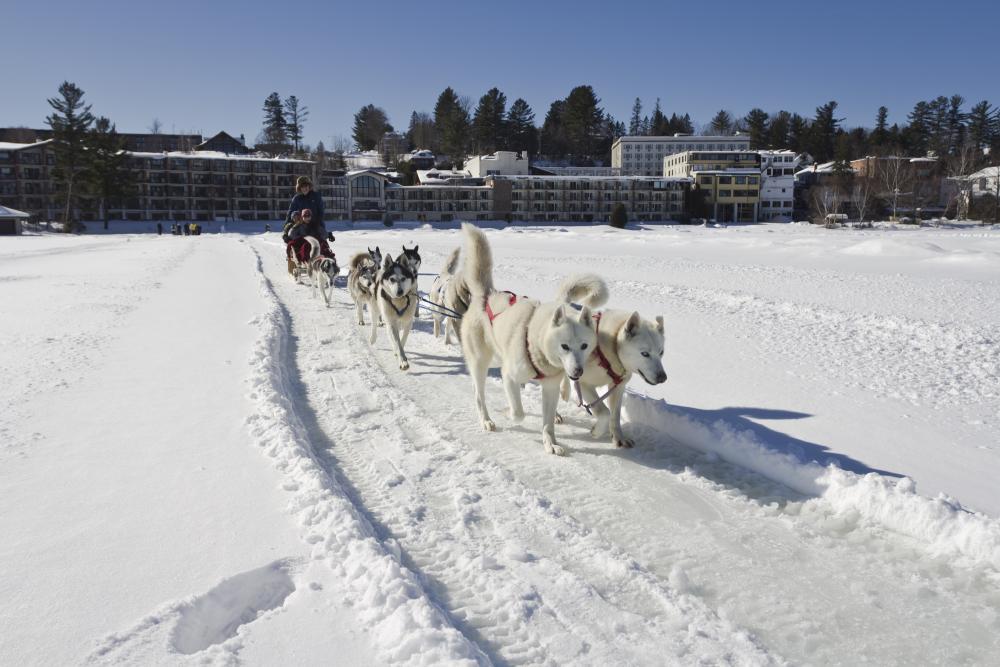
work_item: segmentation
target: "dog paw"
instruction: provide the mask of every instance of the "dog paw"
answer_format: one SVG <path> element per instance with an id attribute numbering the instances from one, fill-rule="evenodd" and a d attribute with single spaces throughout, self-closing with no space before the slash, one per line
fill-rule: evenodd
<path id="1" fill-rule="evenodd" d="M 612 440 L 614 445 L 618 448 L 634 448 L 634 442 L 629 439 L 614 437 Z"/>
<path id="2" fill-rule="evenodd" d="M 408 361 L 404 360 L 400 362 L 399 366 L 400 370 L 407 371 L 410 367 Z"/>
<path id="3" fill-rule="evenodd" d="M 489 419 L 485 419 L 482 423 L 485 432 L 492 432 L 496 431 L 496 426 L 494 422 Z"/>
<path id="4" fill-rule="evenodd" d="M 545 444 L 546 452 L 555 455 L 560 456 L 564 456 L 566 453 L 566 448 L 553 442 L 546 442 Z"/>

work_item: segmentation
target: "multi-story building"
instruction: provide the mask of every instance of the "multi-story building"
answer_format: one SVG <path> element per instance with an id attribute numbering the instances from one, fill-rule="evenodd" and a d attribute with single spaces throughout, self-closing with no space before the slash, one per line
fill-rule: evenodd
<path id="1" fill-rule="evenodd" d="M 473 156 L 468 157 L 464 164 L 464 168 L 472 177 L 481 178 L 492 175 L 526 175 L 530 173 L 529 166 L 530 162 L 527 153 L 511 151 L 498 151 L 489 155 Z"/>
<path id="2" fill-rule="evenodd" d="M 50 140 L 31 143 L 22 143 L 0 142 L 0 202 L 35 216 L 49 220 L 54 219 L 57 205 L 54 199 L 54 187 L 51 173 L 55 162 Z"/>
<path id="3" fill-rule="evenodd" d="M 684 215 L 685 193 L 691 182 L 689 178 L 642 177 L 556 176 L 501 176 L 487 177 L 486 184 L 494 187 L 494 218 L 521 221 L 551 221 L 608 222 L 615 206 L 622 202 L 631 221 L 663 221 L 680 218 Z"/>
<path id="4" fill-rule="evenodd" d="M 204 141 L 200 134 L 125 133 L 117 133 L 125 150 L 149 152 L 191 151 Z M 52 139 L 52 130 L 48 128 L 0 128 L 0 142 L 27 143 L 34 143 Z"/>
<path id="5" fill-rule="evenodd" d="M 385 191 L 387 216 L 392 220 L 441 221 L 464 220 L 486 220 L 497 219 L 494 209 L 494 187 L 484 184 L 481 179 L 478 184 L 461 184 L 457 182 L 446 182 L 439 184 L 404 186 L 396 184 L 388 184 Z"/>
<path id="6" fill-rule="evenodd" d="M 672 136 L 627 136 L 616 139 L 612 146 L 612 168 L 619 174 L 625 176 L 630 175 L 661 176 L 664 157 L 687 151 L 748 151 L 750 146 L 750 136 L 738 134 L 730 136 L 699 136 L 676 134 Z"/>
<path id="7" fill-rule="evenodd" d="M 793 217 L 795 186 L 795 174 L 801 162 L 801 156 L 790 150 L 758 150 L 761 160 L 762 182 L 761 180 L 759 219 L 763 221 L 791 221 Z"/>
<path id="8" fill-rule="evenodd" d="M 755 222 L 759 221 L 761 177 L 761 153 L 745 151 L 687 151 L 663 158 L 663 172 L 665 176 L 676 177 L 691 176 L 694 180 L 694 191 L 698 197 L 702 197 L 711 217 L 722 222 Z"/>

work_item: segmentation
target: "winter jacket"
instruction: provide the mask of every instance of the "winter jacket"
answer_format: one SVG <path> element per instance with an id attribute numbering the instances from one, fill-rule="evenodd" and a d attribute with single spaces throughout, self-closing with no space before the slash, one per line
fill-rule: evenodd
<path id="1" fill-rule="evenodd" d="M 309 226 L 303 222 L 294 224 L 288 233 L 288 238 L 291 240 L 295 240 L 310 235 Z"/>
<path id="2" fill-rule="evenodd" d="M 286 218 L 287 222 L 291 220 L 293 214 L 297 211 L 308 208 L 312 211 L 312 219 L 310 223 L 310 233 L 318 239 L 326 237 L 326 229 L 323 220 L 324 207 L 322 196 L 315 190 L 311 190 L 308 194 L 298 193 L 291 200 Z"/>

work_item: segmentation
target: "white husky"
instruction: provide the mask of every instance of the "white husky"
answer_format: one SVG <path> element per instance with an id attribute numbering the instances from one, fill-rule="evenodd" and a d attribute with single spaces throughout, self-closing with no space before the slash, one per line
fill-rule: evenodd
<path id="1" fill-rule="evenodd" d="M 378 314 L 375 305 L 375 282 L 378 268 L 374 261 L 369 253 L 358 253 L 351 258 L 349 265 L 348 284 L 349 292 L 355 304 L 357 320 L 359 325 L 364 325 L 364 307 L 368 307 L 370 317 L 374 320 L 378 320 Z"/>
<path id="2" fill-rule="evenodd" d="M 461 322 L 461 341 L 467 367 L 474 381 L 477 410 L 484 429 L 492 432 L 496 427 L 488 412 L 484 394 L 487 371 L 498 358 L 512 420 L 521 421 L 525 417 L 520 394 L 521 385 L 530 380 L 537 380 L 542 386 L 542 439 L 546 452 L 561 455 L 567 450 L 556 443 L 554 428 L 560 383 L 564 375 L 576 380 L 583 374 L 584 366 L 596 343 L 590 311 L 584 305 L 577 316 L 568 305 L 556 302 L 542 303 L 495 290 L 493 286 L 491 249 L 483 232 L 467 222 L 463 225 L 465 266 L 463 273 L 471 295 L 470 307 Z"/>
<path id="3" fill-rule="evenodd" d="M 320 255 L 312 258 L 309 263 L 309 272 L 310 280 L 313 286 L 314 296 L 317 291 L 321 293 L 326 305 L 330 306 L 330 296 L 334 283 L 335 278 L 339 273 L 339 267 L 334 259 Z"/>
<path id="4" fill-rule="evenodd" d="M 394 261 L 391 255 L 387 254 L 376 278 L 374 299 L 390 336 L 390 340 L 401 370 L 409 370 L 409 364 L 403 349 L 411 329 L 417 304 L 417 277 L 399 257 Z M 378 327 L 377 318 L 372 316 L 370 343 L 375 344 Z"/>
<path id="5" fill-rule="evenodd" d="M 440 337 L 443 328 L 446 345 L 450 345 L 452 332 L 460 340 L 458 324 L 459 320 L 452 315 L 463 316 L 468 309 L 470 294 L 462 275 L 456 273 L 459 261 L 461 247 L 453 250 L 440 274 L 436 277 L 428 294 L 428 300 L 444 310 L 431 309 L 433 322 L 433 331 L 435 338 Z"/>
<path id="6" fill-rule="evenodd" d="M 583 374 L 577 382 L 578 404 L 593 414 L 597 420 L 590 433 L 595 437 L 602 437 L 610 430 L 612 442 L 617 447 L 631 448 L 634 443 L 624 437 L 621 428 L 621 409 L 625 388 L 634 373 L 638 373 L 650 385 L 662 384 L 668 378 L 662 364 L 665 337 L 663 316 L 657 316 L 654 321 L 642 319 L 637 312 L 618 310 L 606 310 L 592 315 L 591 319 L 598 344 L 586 361 Z M 581 290 L 580 285 L 586 276 L 568 278 L 560 287 L 559 300 L 594 307 L 602 305 L 608 296 L 606 292 L 595 297 L 596 292 Z M 569 399 L 569 380 L 563 380 L 562 398 Z M 597 387 L 610 386 L 606 393 L 599 397 Z M 603 400 L 608 399 L 610 411 Z"/>

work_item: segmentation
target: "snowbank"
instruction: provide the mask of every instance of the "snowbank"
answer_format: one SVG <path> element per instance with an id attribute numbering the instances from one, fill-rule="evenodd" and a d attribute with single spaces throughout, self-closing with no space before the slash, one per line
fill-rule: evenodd
<path id="1" fill-rule="evenodd" d="M 283 487 L 292 493 L 290 507 L 302 525 L 304 540 L 313 545 L 313 559 L 326 561 L 346 583 L 346 600 L 368 627 L 381 659 L 390 663 L 421 665 L 487 665 L 488 659 L 473 643 L 452 626 L 443 612 L 431 601 L 418 578 L 400 562 L 399 557 L 378 539 L 372 526 L 353 503 L 337 476 L 323 466 L 312 448 L 306 428 L 288 396 L 293 395 L 292 382 L 297 373 L 294 358 L 287 346 L 291 335 L 289 316 L 280 304 L 257 256 L 260 290 L 268 309 L 253 321 L 261 332 L 251 359 L 251 398 L 258 408 L 247 424 L 255 441 L 287 479 Z"/>
<path id="2" fill-rule="evenodd" d="M 629 391 L 623 406 L 629 421 L 669 435 L 687 447 L 715 455 L 728 462 L 753 471 L 809 497 L 806 503 L 821 504 L 837 515 L 854 514 L 871 523 L 915 539 L 932 555 L 954 557 L 968 565 L 984 565 L 1000 569 L 1000 521 L 979 513 L 967 511 L 956 499 L 943 495 L 931 499 L 917 494 L 915 481 L 907 477 L 895 479 L 874 473 L 862 475 L 840 469 L 832 464 L 826 466 L 769 448 L 750 431 L 737 431 L 724 421 L 702 423 L 671 409 L 665 401 L 651 399 Z"/>

